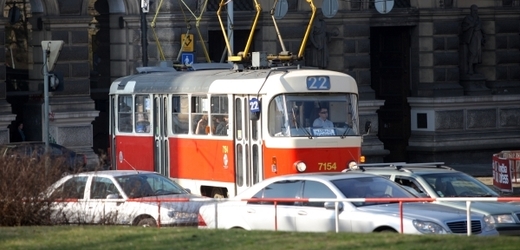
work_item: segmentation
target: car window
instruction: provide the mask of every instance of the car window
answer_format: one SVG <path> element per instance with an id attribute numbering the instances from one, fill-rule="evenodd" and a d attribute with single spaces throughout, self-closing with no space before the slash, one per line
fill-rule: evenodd
<path id="1" fill-rule="evenodd" d="M 373 177 L 351 178 L 340 179 L 332 181 L 332 182 L 343 194 L 346 198 L 413 198 L 413 195 L 392 181 L 380 176 L 375 176 Z M 380 204 L 382 203 L 364 202 L 351 202 L 356 206 L 364 206 L 369 205 Z"/>
<path id="2" fill-rule="evenodd" d="M 60 199 L 83 199 L 84 197 L 85 190 L 86 184 L 88 177 L 82 176 L 77 176 L 79 177 L 74 177 L 70 179 L 65 182 L 52 193 L 53 197 Z"/>
<path id="3" fill-rule="evenodd" d="M 318 198 L 325 199 L 329 198 L 333 199 L 337 198 L 337 197 L 332 190 L 324 184 L 316 181 L 305 181 L 304 184 L 303 193 L 302 198 Z M 320 207 L 324 207 L 324 202 L 306 202 L 301 205 L 305 206 Z"/>
<path id="4" fill-rule="evenodd" d="M 411 188 L 415 190 L 416 192 L 425 194 L 426 192 L 425 190 L 417 181 L 410 177 L 400 176 L 396 176 L 394 181 L 404 186 L 410 187 Z"/>
<path id="5" fill-rule="evenodd" d="M 121 197 L 115 185 L 111 179 L 104 177 L 94 177 L 91 185 L 90 196 L 91 199 L 107 199 L 107 195 L 114 194 L 119 196 L 117 197 Z"/>
<path id="6" fill-rule="evenodd" d="M 499 197 L 498 193 L 497 193 L 487 186 L 478 180 L 473 177 L 463 173 L 459 172 L 452 173 L 445 173 L 431 174 L 423 175 L 423 177 L 428 183 L 435 191 L 440 197 Z"/>
<path id="7" fill-rule="evenodd" d="M 271 184 L 267 186 L 252 197 L 253 198 L 295 198 L 299 196 L 301 188 L 302 181 L 298 180 L 295 181 L 291 180 L 285 181 L 279 181 Z M 272 202 L 248 202 L 248 204 L 275 204 Z M 295 202 L 278 202 L 278 205 L 293 205 Z"/>
<path id="8" fill-rule="evenodd" d="M 131 198 L 135 198 L 151 196 L 174 194 L 187 194 L 188 192 L 178 184 L 167 178 L 161 175 L 157 174 L 138 174 L 134 175 L 129 175 L 117 177 L 115 179 L 120 185 L 127 196 Z"/>

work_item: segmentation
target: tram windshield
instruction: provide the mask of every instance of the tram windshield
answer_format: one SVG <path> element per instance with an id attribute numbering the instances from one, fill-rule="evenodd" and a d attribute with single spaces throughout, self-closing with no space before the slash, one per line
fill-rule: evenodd
<path id="1" fill-rule="evenodd" d="M 301 94 L 284 94 L 276 96 L 269 104 L 268 117 L 268 126 L 270 135 L 276 137 L 282 136 L 287 137 L 327 137 L 336 136 L 340 137 L 355 136 L 359 136 L 358 105 L 357 94 L 334 94 L 326 93 L 322 94 L 310 93 L 303 93 Z"/>

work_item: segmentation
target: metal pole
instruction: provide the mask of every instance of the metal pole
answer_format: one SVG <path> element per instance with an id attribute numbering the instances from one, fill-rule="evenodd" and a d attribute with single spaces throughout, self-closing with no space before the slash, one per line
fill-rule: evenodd
<path id="1" fill-rule="evenodd" d="M 232 54 L 227 56 L 231 56 L 235 55 L 234 50 L 234 31 L 233 26 L 234 20 L 233 1 L 231 0 L 232 1 L 228 1 L 227 8 L 228 15 L 229 17 L 227 25 L 228 31 L 228 35 L 230 46 L 230 47 Z"/>
<path id="2" fill-rule="evenodd" d="M 142 7 L 140 11 L 141 13 L 141 32 L 142 52 L 142 58 L 143 66 L 148 66 L 148 62 L 147 47 L 148 43 L 147 42 L 147 27 L 146 14 L 143 10 L 143 8 Z"/>
<path id="3" fill-rule="evenodd" d="M 45 172 L 46 176 L 48 172 L 48 165 L 47 157 L 49 150 L 49 87 L 48 60 L 48 56 L 50 53 L 50 49 L 48 48 L 44 51 L 43 55 L 44 87 L 44 102 L 43 129 L 42 138 L 45 143 Z"/>

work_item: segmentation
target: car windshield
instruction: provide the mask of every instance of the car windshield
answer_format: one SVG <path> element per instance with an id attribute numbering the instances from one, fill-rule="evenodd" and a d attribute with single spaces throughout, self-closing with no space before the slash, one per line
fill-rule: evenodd
<path id="1" fill-rule="evenodd" d="M 162 195 L 179 194 L 187 194 L 188 192 L 183 188 L 179 185 L 171 180 L 161 175 L 157 174 L 144 174 L 140 173 L 140 174 L 120 176 L 115 178 L 120 185 L 125 193 L 129 198 L 138 198 L 145 197 Z"/>
<path id="2" fill-rule="evenodd" d="M 430 186 L 436 192 L 439 197 L 497 197 L 500 195 L 494 191 L 486 185 L 481 182 L 473 177 L 463 173 L 459 172 L 452 173 L 444 173 L 426 174 L 422 175 L 422 176 Z"/>
<path id="3" fill-rule="evenodd" d="M 332 182 L 343 194 L 347 198 L 412 198 L 416 197 L 395 183 L 385 178 L 377 176 L 372 177 L 352 178 L 341 179 L 332 181 Z M 356 206 L 364 206 L 381 204 L 383 203 L 367 202 L 351 202 Z"/>

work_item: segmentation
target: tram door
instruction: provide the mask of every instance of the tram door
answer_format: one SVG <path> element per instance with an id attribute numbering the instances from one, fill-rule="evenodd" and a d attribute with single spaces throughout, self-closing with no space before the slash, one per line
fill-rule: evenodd
<path id="1" fill-rule="evenodd" d="M 153 108 L 153 115 L 154 123 L 153 121 L 154 146 L 154 170 L 159 173 L 169 177 L 168 151 L 167 120 L 166 118 L 167 116 L 168 99 L 166 95 L 154 95 L 153 98 L 154 107 Z"/>
<path id="2" fill-rule="evenodd" d="M 114 124 L 117 124 L 115 119 L 116 115 L 115 105 L 117 105 L 116 99 L 115 96 L 110 96 L 110 112 L 109 122 L 110 126 L 109 127 L 110 143 L 109 147 L 110 152 L 108 152 L 111 157 L 110 158 L 110 169 L 116 169 L 116 165 L 117 163 L 116 158 L 117 158 L 115 153 L 116 151 L 116 141 L 115 137 L 116 129 L 116 125 Z"/>
<path id="3" fill-rule="evenodd" d="M 252 96 L 235 96 L 234 103 L 234 122 L 235 154 L 235 189 L 236 187 L 235 193 L 237 194 L 263 179 L 263 169 L 261 161 L 262 157 L 261 134 L 261 124 L 260 115 L 258 115 L 258 119 L 252 119 L 251 108 L 255 109 L 259 103 L 254 101 L 257 99 Z"/>

